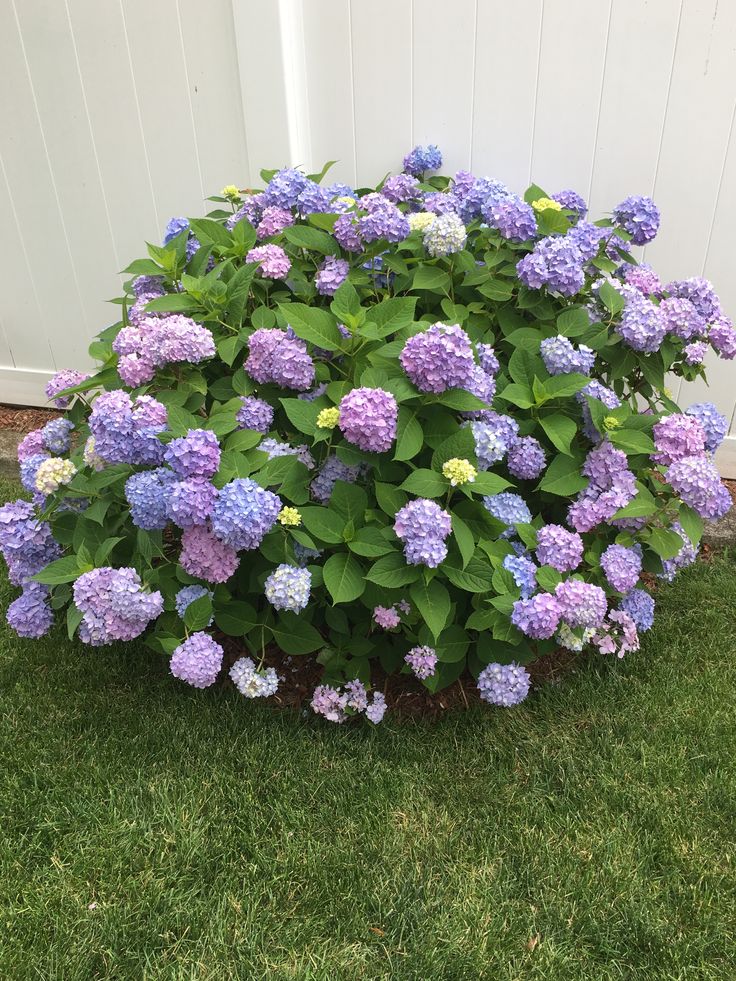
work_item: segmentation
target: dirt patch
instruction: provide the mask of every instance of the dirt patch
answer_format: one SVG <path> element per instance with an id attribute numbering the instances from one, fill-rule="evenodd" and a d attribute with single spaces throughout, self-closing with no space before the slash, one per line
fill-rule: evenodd
<path id="1" fill-rule="evenodd" d="M 388 710 L 394 718 L 422 718 L 437 721 L 450 710 L 464 710 L 486 704 L 480 698 L 475 679 L 466 671 L 458 680 L 438 693 L 432 694 L 412 675 L 396 674 L 388 675 L 376 662 L 372 668 L 372 687 L 383 693 L 386 699 Z M 266 649 L 264 664 L 275 669 L 281 680 L 278 692 L 264 703 L 276 708 L 300 710 L 308 709 L 314 688 L 322 682 L 323 667 L 311 656 L 289 656 L 274 647 Z M 533 686 L 558 683 L 586 654 L 575 653 L 561 648 L 526 667 L 531 676 Z M 222 684 L 226 685 L 228 668 L 240 657 L 250 656 L 237 639 L 220 634 L 216 637 L 225 650 Z"/>
<path id="2" fill-rule="evenodd" d="M 0 405 L 0 430 L 9 430 L 23 434 L 42 427 L 52 419 L 60 417 L 63 413 L 52 409 L 45 409 L 26 407 L 12 407 Z"/>

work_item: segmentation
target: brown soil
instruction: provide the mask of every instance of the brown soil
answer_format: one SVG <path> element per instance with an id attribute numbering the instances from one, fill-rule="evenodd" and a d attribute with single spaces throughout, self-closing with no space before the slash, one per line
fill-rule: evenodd
<path id="1" fill-rule="evenodd" d="M 379 665 L 374 664 L 372 674 L 373 689 L 383 691 L 391 716 L 397 718 L 423 718 L 435 721 L 451 710 L 463 710 L 483 705 L 474 679 L 467 671 L 454 683 L 436 694 L 429 693 L 412 675 L 387 675 Z M 267 704 L 280 709 L 307 709 L 315 687 L 321 683 L 323 670 L 312 656 L 288 656 L 274 647 L 267 649 L 264 661 L 266 666 L 274 667 L 282 680 L 277 694 L 267 700 Z M 527 666 L 534 686 L 558 683 L 584 655 L 559 649 L 553 653 Z M 236 659 L 249 654 L 236 639 L 219 634 L 218 639 L 225 650 L 224 666 L 227 670 Z"/>
<path id="2" fill-rule="evenodd" d="M 43 426 L 52 419 L 61 416 L 61 412 L 55 410 L 25 407 L 12 407 L 0 405 L 0 430 L 10 430 L 24 434 Z"/>

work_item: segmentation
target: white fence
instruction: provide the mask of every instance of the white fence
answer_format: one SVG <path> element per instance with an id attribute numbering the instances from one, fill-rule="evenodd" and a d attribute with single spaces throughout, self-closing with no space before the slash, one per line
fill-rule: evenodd
<path id="1" fill-rule="evenodd" d="M 462 167 L 500 178 L 519 191 L 533 179 L 551 191 L 570 186 L 587 196 L 594 214 L 604 212 L 629 193 L 652 194 L 664 214 L 661 234 L 645 255 L 664 278 L 703 274 L 714 281 L 728 310 L 736 314 L 736 280 L 731 259 L 736 202 L 736 3 L 711 0 L 304 0 L 0 0 L 0 61 L 5 75 L 0 110 L 0 276 L 0 400 L 41 404 L 43 381 L 53 369 L 84 364 L 87 343 L 112 317 L 104 301 L 118 292 L 117 271 L 140 253 L 142 240 L 157 241 L 170 215 L 202 213 L 203 199 L 226 183 L 257 184 L 259 168 L 295 164 L 318 169 L 326 159 L 339 157 L 333 176 L 353 184 L 376 183 L 415 142 L 439 142 L 449 171 Z M 709 398 L 734 422 L 736 367 L 713 361 L 709 389 L 699 382 L 681 393 L 683 403 Z"/>

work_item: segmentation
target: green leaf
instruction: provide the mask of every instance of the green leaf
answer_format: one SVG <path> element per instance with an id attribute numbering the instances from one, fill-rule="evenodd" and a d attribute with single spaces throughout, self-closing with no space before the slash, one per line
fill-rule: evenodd
<path id="1" fill-rule="evenodd" d="M 146 304 L 145 310 L 155 312 L 189 312 L 202 310 L 202 305 L 190 295 L 185 293 L 175 293 L 157 297 Z"/>
<path id="2" fill-rule="evenodd" d="M 680 551 L 683 546 L 683 540 L 676 532 L 656 527 L 650 529 L 647 539 L 648 544 L 661 558 L 665 560 L 674 558 Z"/>
<path id="3" fill-rule="evenodd" d="M 598 291 L 599 298 L 612 315 L 619 313 L 623 308 L 625 304 L 625 300 L 618 290 L 609 283 L 605 281 Z"/>
<path id="4" fill-rule="evenodd" d="M 571 454 L 571 444 L 577 432 L 577 425 L 572 419 L 559 412 L 539 418 L 539 423 L 549 439 L 558 450 L 565 454 Z"/>
<path id="5" fill-rule="evenodd" d="M 572 396 L 581 390 L 589 384 L 590 380 L 587 376 L 577 373 L 568 373 L 570 374 L 557 375 L 545 380 L 543 384 L 544 391 L 549 398 L 562 398 Z"/>
<path id="6" fill-rule="evenodd" d="M 276 643 L 283 652 L 292 655 L 300 655 L 310 653 L 323 647 L 325 643 L 324 639 L 316 628 L 300 616 L 288 611 L 283 611 L 279 616 L 276 622 L 271 628 Z"/>
<path id="7" fill-rule="evenodd" d="M 441 570 L 454 586 L 466 592 L 475 593 L 486 593 L 491 591 L 493 570 L 489 563 L 477 558 L 472 558 L 463 570 L 445 562 L 441 565 Z"/>
<path id="8" fill-rule="evenodd" d="M 232 365 L 239 352 L 243 348 L 243 343 L 239 336 L 235 335 L 225 337 L 219 340 L 216 345 L 217 352 L 221 360 L 225 362 L 228 366 Z"/>
<path id="9" fill-rule="evenodd" d="M 167 413 L 168 417 L 168 430 L 176 437 L 185 435 L 189 429 L 195 429 L 202 428 L 205 422 L 203 418 L 192 414 L 187 411 L 180 406 L 173 404 L 168 407 Z"/>
<path id="10" fill-rule="evenodd" d="M 380 336 L 385 336 L 410 325 L 414 320 L 414 316 L 417 299 L 416 297 L 395 297 L 386 299 L 366 310 L 366 322 L 377 325 Z"/>
<path id="11" fill-rule="evenodd" d="M 458 411 L 471 411 L 484 410 L 488 409 L 488 403 L 469 392 L 463 389 L 449 389 L 437 398 L 437 401 L 443 405 Z"/>
<path id="12" fill-rule="evenodd" d="M 377 502 L 382 511 L 392 517 L 407 503 L 407 494 L 402 490 L 390 484 L 376 481 L 374 483 L 374 490 Z"/>
<path id="13" fill-rule="evenodd" d="M 472 463 L 476 463 L 475 442 L 471 429 L 468 427 L 460 429 L 442 442 L 433 453 L 432 460 L 432 470 L 439 473 L 446 462 L 453 458 L 466 459 Z"/>
<path id="14" fill-rule="evenodd" d="M 465 657 L 470 643 L 470 639 L 464 629 L 457 625 L 452 625 L 443 630 L 436 642 L 435 647 L 438 659 L 441 663 L 452 663 L 460 661 Z"/>
<path id="15" fill-rule="evenodd" d="M 344 340 L 338 331 L 334 317 L 324 309 L 310 306 L 299 303 L 279 304 L 279 309 L 281 314 L 299 337 L 327 350 L 334 351 L 341 350 Z"/>
<path id="16" fill-rule="evenodd" d="M 451 284 L 450 276 L 443 270 L 437 266 L 425 265 L 421 265 L 417 269 L 413 277 L 411 289 L 414 290 L 423 289 L 435 292 L 443 292 L 448 291 Z"/>
<path id="17" fill-rule="evenodd" d="M 449 485 L 447 479 L 434 471 L 426 469 L 418 469 L 409 474 L 400 486 L 401 489 L 419 497 L 434 498 L 443 496 L 447 493 Z"/>
<path id="18" fill-rule="evenodd" d="M 72 640 L 77 629 L 83 617 L 83 613 L 71 602 L 67 609 L 66 614 L 67 632 L 69 640 Z"/>
<path id="19" fill-rule="evenodd" d="M 497 398 L 514 404 L 523 409 L 528 409 L 535 403 L 535 399 L 531 390 L 528 386 L 516 383 L 511 383 L 505 387 L 502 391 L 497 394 Z"/>
<path id="20" fill-rule="evenodd" d="M 393 547 L 374 525 L 357 529 L 355 536 L 348 543 L 349 549 L 359 555 L 371 558 L 377 558 L 394 551 Z"/>
<path id="21" fill-rule="evenodd" d="M 216 610 L 215 621 L 219 629 L 229 636 L 240 637 L 250 632 L 254 627 L 259 626 L 259 620 L 255 610 L 250 604 L 236 600 L 229 600 L 223 607 Z"/>
<path id="22" fill-rule="evenodd" d="M 625 429 L 614 429 L 607 433 L 608 438 L 611 443 L 617 447 L 623 450 L 629 455 L 642 453 L 646 454 L 650 454 L 655 451 L 655 447 L 652 438 L 642 431 Z"/>
<path id="23" fill-rule="evenodd" d="M 311 506 L 303 508 L 301 512 L 303 524 L 310 533 L 318 540 L 330 544 L 343 544 L 343 533 L 346 523 L 344 517 L 324 507 Z"/>
<path id="24" fill-rule="evenodd" d="M 465 569 L 475 553 L 475 540 L 472 532 L 466 523 L 457 514 L 452 514 L 452 529 L 455 541 L 461 554 L 463 562 L 463 569 Z"/>
<path id="25" fill-rule="evenodd" d="M 701 539 L 704 527 L 702 518 L 692 508 L 685 504 L 681 504 L 678 519 L 680 524 L 690 540 L 693 546 L 697 547 Z"/>
<path id="26" fill-rule="evenodd" d="M 263 437 L 262 433 L 252 430 L 246 430 L 233 431 L 227 438 L 224 445 L 224 450 L 243 452 L 258 446 Z"/>
<path id="27" fill-rule="evenodd" d="M 332 312 L 338 320 L 343 322 L 352 321 L 356 323 L 365 312 L 361 310 L 360 299 L 355 287 L 350 282 L 346 280 L 337 290 L 334 295 L 330 307 Z"/>
<path id="28" fill-rule="evenodd" d="M 191 602 L 187 607 L 184 614 L 184 622 L 189 631 L 200 631 L 206 629 L 210 622 L 212 615 L 212 598 L 208 595 L 204 595 Z"/>
<path id="29" fill-rule="evenodd" d="M 304 225 L 294 225 L 284 229 L 283 236 L 291 243 L 302 248 L 311 249 L 325 255 L 334 255 L 340 250 L 333 236 L 324 231 Z"/>
<path id="30" fill-rule="evenodd" d="M 190 229 L 203 245 L 207 245 L 211 244 L 220 248 L 227 249 L 231 247 L 233 243 L 233 235 L 220 223 L 211 219 L 203 218 L 190 220 Z"/>
<path id="31" fill-rule="evenodd" d="M 485 496 L 488 495 L 494 495 L 513 485 L 509 481 L 497 474 L 487 471 L 481 471 L 477 475 L 474 481 L 466 486 L 474 493 Z"/>
<path id="32" fill-rule="evenodd" d="M 352 522 L 356 529 L 365 523 L 365 513 L 368 506 L 368 497 L 365 491 L 355 484 L 351 484 L 338 479 L 334 484 L 329 503 L 329 509 L 341 515 L 345 522 Z"/>
<path id="33" fill-rule="evenodd" d="M 88 571 L 92 568 L 90 564 L 86 569 L 80 567 L 77 555 L 72 555 L 55 560 L 38 573 L 31 577 L 35 581 L 50 585 L 65 583 L 75 581 L 84 571 Z"/>
<path id="34" fill-rule="evenodd" d="M 559 572 L 551 566 L 547 565 L 542 565 L 536 571 L 536 579 L 541 589 L 548 592 L 554 592 L 557 585 L 561 582 L 563 578 Z"/>
<path id="35" fill-rule="evenodd" d="M 227 296 L 226 319 L 235 326 L 239 326 L 243 318 L 250 290 L 251 284 L 258 267 L 254 264 L 243 264 L 237 271 L 227 286 Z"/>
<path id="36" fill-rule="evenodd" d="M 450 614 L 451 606 L 450 596 L 445 586 L 435 578 L 428 583 L 421 581 L 413 583 L 410 589 L 410 597 L 435 639 L 439 637 L 446 624 Z"/>
<path id="37" fill-rule="evenodd" d="M 402 406 L 399 410 L 397 428 L 398 436 L 394 456 L 394 460 L 405 461 L 412 459 L 423 447 L 423 430 L 414 413 L 411 409 Z"/>
<path id="38" fill-rule="evenodd" d="M 621 518 L 646 517 L 655 513 L 657 509 L 657 504 L 655 499 L 644 484 L 637 482 L 637 494 L 629 503 L 615 512 L 612 518 L 617 520 Z"/>
<path id="39" fill-rule="evenodd" d="M 589 480 L 581 475 L 581 463 L 576 457 L 560 455 L 553 459 L 538 486 L 538 490 L 543 490 L 549 493 L 564 497 L 570 497 L 588 486 Z"/>
<path id="40" fill-rule="evenodd" d="M 579 336 L 587 331 L 590 325 L 590 319 L 587 310 L 582 307 L 576 307 L 565 311 L 558 316 L 556 324 L 558 333 L 569 338 Z"/>
<path id="41" fill-rule="evenodd" d="M 331 555 L 323 566 L 324 583 L 330 594 L 334 603 L 344 603 L 353 601 L 362 595 L 366 584 L 361 566 L 349 553 L 342 552 Z"/>
<path id="42" fill-rule="evenodd" d="M 366 579 L 388 589 L 400 588 L 416 581 L 421 574 L 418 566 L 407 566 L 403 554 L 394 551 L 379 559 L 365 575 Z"/>
<path id="43" fill-rule="evenodd" d="M 281 398 L 280 401 L 291 423 L 295 426 L 297 430 L 310 436 L 314 436 L 316 428 L 316 419 L 320 412 L 322 407 L 317 404 L 298 399 Z"/>

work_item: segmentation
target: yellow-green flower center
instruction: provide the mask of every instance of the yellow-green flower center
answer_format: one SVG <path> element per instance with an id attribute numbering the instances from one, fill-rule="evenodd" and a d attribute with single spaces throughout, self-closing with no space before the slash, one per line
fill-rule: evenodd
<path id="1" fill-rule="evenodd" d="M 444 463 L 442 470 L 443 475 L 449 480 L 452 486 L 456 486 L 475 481 L 477 474 L 476 468 L 466 459 L 452 458 Z"/>

